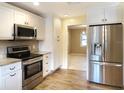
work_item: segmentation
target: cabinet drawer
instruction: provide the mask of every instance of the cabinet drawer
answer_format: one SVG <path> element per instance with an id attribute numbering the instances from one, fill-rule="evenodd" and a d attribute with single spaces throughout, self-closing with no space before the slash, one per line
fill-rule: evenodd
<path id="1" fill-rule="evenodd" d="M 43 77 L 46 77 L 49 73 L 50 72 L 48 68 L 47 67 L 45 68 L 44 66 L 43 73 Z"/>
<path id="2" fill-rule="evenodd" d="M 43 69 L 48 69 L 49 67 L 49 65 L 48 64 L 44 64 L 43 67 Z"/>
<path id="3" fill-rule="evenodd" d="M 43 65 L 47 64 L 48 66 L 48 60 L 43 60 Z"/>
<path id="4" fill-rule="evenodd" d="M 48 54 L 44 55 L 43 58 L 44 60 L 48 60 L 49 56 Z"/>
<path id="5" fill-rule="evenodd" d="M 13 72 L 13 71 L 17 71 L 17 70 L 21 69 L 21 62 L 18 62 L 11 64 L 1 67 L 1 69 L 2 75 L 3 75 Z"/>

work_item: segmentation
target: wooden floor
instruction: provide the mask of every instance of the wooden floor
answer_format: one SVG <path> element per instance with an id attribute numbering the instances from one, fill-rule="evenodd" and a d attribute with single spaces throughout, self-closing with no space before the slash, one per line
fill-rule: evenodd
<path id="1" fill-rule="evenodd" d="M 36 90 L 112 90 L 119 89 L 121 88 L 112 87 L 104 85 L 97 84 L 91 83 L 86 80 L 86 73 L 82 71 L 74 70 L 59 70 L 54 73 L 50 75 L 44 80 L 43 81 L 43 82 L 33 89 Z"/>

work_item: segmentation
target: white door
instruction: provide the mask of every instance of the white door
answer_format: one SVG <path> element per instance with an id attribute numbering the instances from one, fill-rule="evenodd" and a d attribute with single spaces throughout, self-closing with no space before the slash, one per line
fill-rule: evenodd
<path id="1" fill-rule="evenodd" d="M 106 23 L 118 23 L 122 22 L 122 9 L 120 7 L 112 6 L 114 7 L 109 7 L 105 8 L 105 15 Z"/>
<path id="2" fill-rule="evenodd" d="M 14 28 L 13 30 L 14 24 L 13 26 L 14 20 L 14 10 L 6 7 L 0 6 L 0 39 L 5 39 L 6 40 L 13 39 L 13 32 Z"/>
<path id="3" fill-rule="evenodd" d="M 26 14 L 20 11 L 15 10 L 15 19 L 14 20 L 15 24 L 28 25 L 28 19 Z"/>
<path id="4" fill-rule="evenodd" d="M 93 9 L 88 9 L 87 12 L 87 22 L 89 25 L 96 24 L 103 24 L 104 22 L 104 8 L 91 8 Z"/>
<path id="5" fill-rule="evenodd" d="M 22 71 L 20 70 L 13 72 L 7 75 L 6 74 L 5 81 L 5 89 L 8 90 L 21 90 L 22 88 Z"/>

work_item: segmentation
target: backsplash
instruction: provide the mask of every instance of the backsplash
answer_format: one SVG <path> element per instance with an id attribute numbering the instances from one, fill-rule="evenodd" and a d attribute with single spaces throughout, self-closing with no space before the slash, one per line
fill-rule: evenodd
<path id="1" fill-rule="evenodd" d="M 6 52 L 7 54 L 6 48 L 9 46 L 17 46 L 24 45 L 28 45 L 32 53 L 33 52 L 38 51 L 39 48 L 38 47 L 39 41 L 0 41 L 0 58 L 6 57 Z"/>

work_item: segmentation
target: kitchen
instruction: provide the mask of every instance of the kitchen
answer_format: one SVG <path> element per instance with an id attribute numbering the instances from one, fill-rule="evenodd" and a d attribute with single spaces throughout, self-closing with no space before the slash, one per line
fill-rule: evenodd
<path id="1" fill-rule="evenodd" d="M 44 13 L 47 9 L 47 15 L 39 14 L 39 9 L 36 3 L 35 9 L 32 8 L 33 4 L 32 2 L 27 3 L 13 2 L 14 3 L 8 2 L 10 3 L 0 3 L 0 10 L 2 14 L 0 16 L 1 23 L 0 30 L 1 31 L 0 38 L 0 52 L 1 50 L 0 57 L 0 79 L 1 77 L 0 84 L 0 90 L 24 90 L 37 89 L 42 90 L 42 84 L 52 76 L 56 74 L 60 70 L 60 74 L 77 73 L 81 71 L 77 71 L 71 70 L 68 72 L 68 35 L 67 27 L 73 25 L 78 25 L 80 24 L 87 25 L 87 31 L 89 31 L 89 27 L 100 24 L 123 24 L 123 3 L 86 3 L 74 3 L 68 2 L 62 3 L 38 3 L 45 7 L 49 5 L 57 9 L 59 4 L 63 7 L 67 5 L 68 8 L 72 7 L 78 9 L 80 8 L 80 14 L 74 10 L 78 15 L 74 15 L 73 14 L 71 18 L 63 13 L 64 17 L 56 15 L 57 13 L 62 13 L 57 10 L 55 11 L 53 10 L 56 14 L 48 14 L 52 9 L 43 8 L 42 10 Z M 114 87 L 103 85 L 91 83 L 85 83 L 85 89 L 123 89 L 117 87 L 119 86 Z M 76 87 L 71 87 L 68 88 L 59 86 L 59 88 L 55 88 L 52 84 L 48 89 L 69 89 L 69 88 L 73 90 L 78 89 L 83 89 L 83 86 L 79 86 L 80 88 L 77 87 L 79 85 L 74 83 Z M 94 76 L 96 79 L 88 79 L 88 73 L 92 73 L 88 67 L 88 63 L 86 65 L 89 70 L 86 70 L 85 81 L 92 81 L 96 83 L 100 83 L 96 80 L 98 75 Z M 123 81 L 122 76 L 123 74 L 121 69 L 119 82 L 121 82 L 119 85 L 123 86 Z M 87 56 L 88 61 L 90 61 L 89 52 L 89 47 L 87 51 L 88 58 Z M 97 48 L 96 54 L 100 55 L 100 49 Z M 101 45 L 97 43 L 96 47 L 101 47 Z M 82 10 L 82 5 L 84 5 L 85 11 Z M 123 56 L 120 61 L 123 62 Z M 122 67 L 123 64 L 117 66 Z M 80 77 L 79 73 L 78 76 L 73 78 Z M 13 81 L 16 83 L 12 85 Z M 110 82 L 106 84 L 111 85 Z M 51 81 L 50 82 L 54 82 L 54 79 Z M 89 85 L 92 88 L 88 88 Z M 119 38 L 122 39 L 123 36 Z M 66 79 L 62 81 L 67 81 Z M 37 88 L 38 84 L 40 86 Z M 72 82 L 76 80 L 72 80 Z M 90 35 L 89 33 L 86 34 Z M 123 50 L 122 48 L 119 49 Z M 120 50 L 119 55 L 121 51 Z M 121 34 L 122 36 L 122 31 Z"/>

